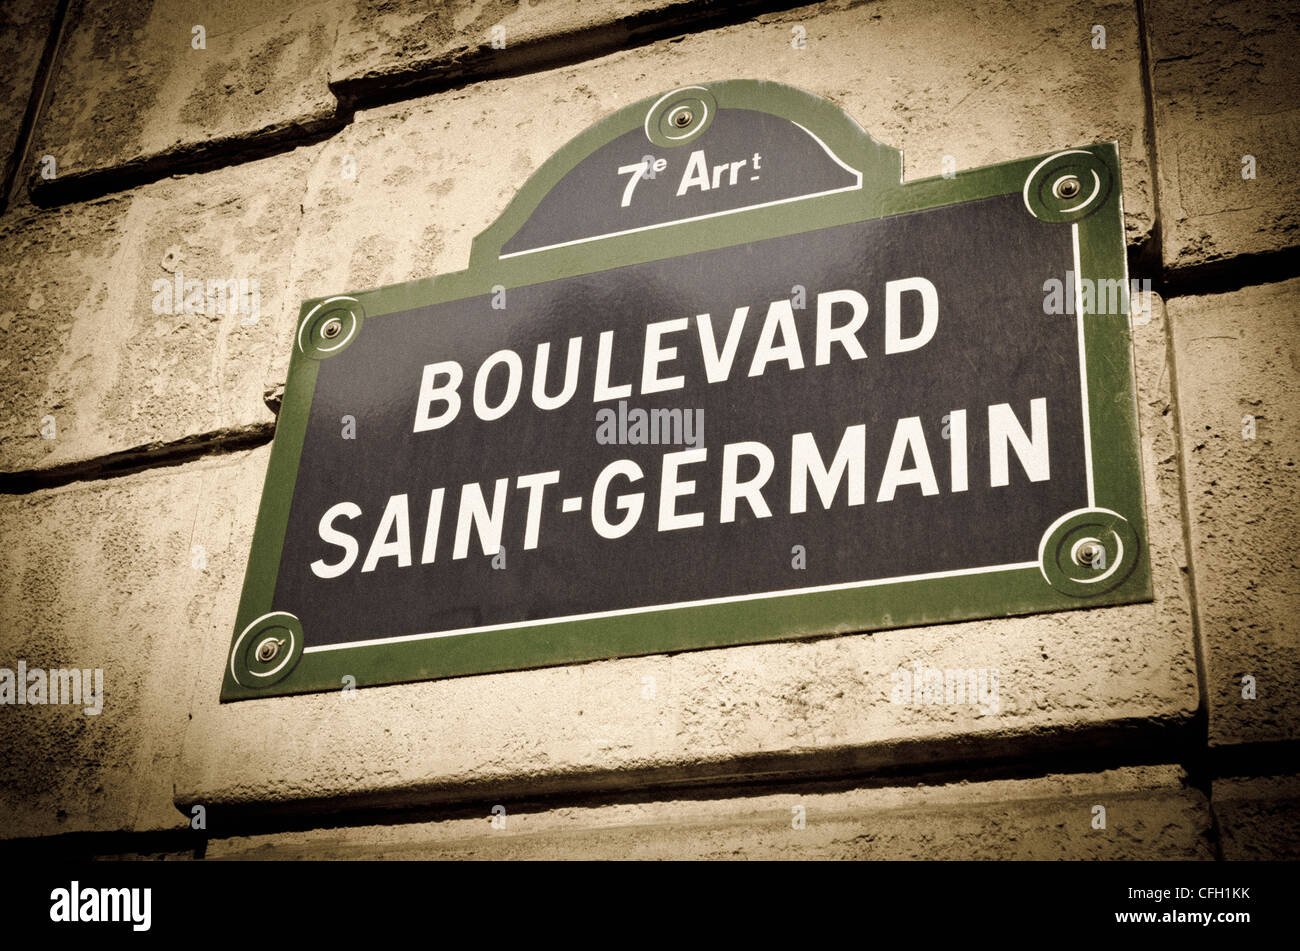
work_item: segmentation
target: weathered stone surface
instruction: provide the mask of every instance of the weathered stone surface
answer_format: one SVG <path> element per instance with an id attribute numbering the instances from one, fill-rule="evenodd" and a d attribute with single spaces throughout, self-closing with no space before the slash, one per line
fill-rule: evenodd
<path id="1" fill-rule="evenodd" d="M 639 0 L 633 3 L 567 1 L 523 4 L 508 0 L 396 5 L 378 0 L 299 0 L 271 6 L 252 0 L 218 0 L 197 11 L 183 0 L 113 0 L 107 3 L 73 2 L 50 101 L 37 129 L 38 154 L 55 155 L 59 176 L 51 182 L 27 170 L 33 190 L 53 201 L 97 177 L 99 193 L 116 187 L 111 180 L 136 173 L 152 174 L 194 160 L 296 140 L 347 121 L 334 90 L 349 98 L 367 94 L 396 95 L 404 83 L 531 68 L 594 49 L 610 50 L 666 23 L 687 25 L 721 12 L 721 5 L 703 0 Z M 202 49 L 194 31 L 203 26 Z"/>
<path id="2" fill-rule="evenodd" d="M 519 3 L 512 0 L 473 2 L 458 0 L 431 5 L 394 6 L 381 0 L 352 0 L 341 5 L 342 14 L 331 66 L 331 84 L 346 96 L 380 93 L 389 95 L 401 85 L 426 80 L 503 72 L 553 59 L 565 59 L 593 50 L 610 50 L 632 40 L 639 32 L 669 23 L 684 29 L 695 20 L 731 7 L 735 16 L 746 7 L 760 6 L 753 0 L 725 5 L 705 0 L 551 0 L 545 3 Z"/>
<path id="3" fill-rule="evenodd" d="M 1145 9 L 1151 50 L 1163 257 L 1166 268 L 1179 269 L 1216 263 L 1236 255 L 1269 252 L 1296 244 L 1300 228 L 1300 207 L 1296 203 L 1297 154 L 1300 150 L 1300 72 L 1296 68 L 1296 50 L 1300 43 L 1300 10 L 1295 5 L 1264 0 L 1232 0 L 1212 4 L 1189 0 L 1150 0 Z M 1243 179 L 1243 156 L 1254 155 L 1257 178 Z"/>
<path id="4" fill-rule="evenodd" d="M 1214 781 L 1212 790 L 1213 810 L 1217 821 L 1223 858 L 1230 861 L 1250 860 L 1289 861 L 1300 859 L 1300 776 L 1280 776 L 1218 779 Z"/>
<path id="5" fill-rule="evenodd" d="M 20 148 L 19 135 L 23 118 L 34 92 L 34 84 L 54 18 L 55 4 L 38 0 L 12 0 L 0 7 L 0 61 L 6 65 L 0 75 L 0 183 L 7 183 L 11 172 L 21 158 L 15 151 Z M 0 208 L 4 206 L 6 196 L 0 196 Z"/>
<path id="6" fill-rule="evenodd" d="M 0 838 L 21 838 L 79 831 L 150 830 L 185 826 L 185 818 L 173 807 L 171 778 L 194 691 L 215 699 L 217 686 L 196 676 L 204 640 L 222 620 L 232 623 L 255 513 L 255 497 L 269 453 L 265 448 L 197 463 L 0 499 L 0 585 L 0 667 L 13 671 L 22 660 L 29 669 L 102 669 L 103 711 L 93 716 L 74 705 L 0 705 Z"/>
<path id="7" fill-rule="evenodd" d="M 175 177 L 117 195 L 49 210 L 17 209 L 0 223 L 0 239 L 7 253 L 0 260 L 0 284 L 13 289 L 0 313 L 0 372 L 7 383 L 0 411 L 0 471 L 48 470 L 85 464 L 98 457 L 271 425 L 273 417 L 262 398 L 273 349 L 284 349 L 297 318 L 299 301 L 286 299 L 294 236 L 300 223 L 303 180 L 317 149 L 307 148 L 197 176 Z M 185 298 L 174 293 L 176 278 L 205 283 L 186 314 Z"/>
<path id="8" fill-rule="evenodd" d="M 328 58 L 336 27 L 336 5 L 302 0 L 268 5 L 257 0 L 218 0 L 197 11 L 184 0 L 80 0 L 73 2 L 49 102 L 37 125 L 33 154 L 55 156 L 58 178 L 48 182 L 32 170 L 32 189 L 56 191 L 94 174 L 135 172 L 166 167 L 200 153 L 213 154 L 258 143 L 298 140 L 305 134 L 337 123 L 337 104 L 327 85 Z M 196 25 L 206 30 L 205 49 L 194 49 Z"/>
<path id="9" fill-rule="evenodd" d="M 1106 743 L 1142 742 L 1136 722 L 1154 730 L 1188 723 L 1198 705 L 1192 627 L 1181 540 L 1178 464 L 1169 399 L 1162 309 L 1156 300 L 1151 319 L 1135 331 L 1155 603 L 1119 607 L 636 658 L 362 690 L 219 704 L 214 693 L 198 692 L 176 783 L 177 803 L 274 810 L 302 805 L 403 805 L 491 795 L 518 795 L 807 772 L 820 773 L 1059 749 L 1089 731 L 1107 732 Z M 999 670 L 999 707 L 891 704 L 892 672 L 915 663 L 942 668 Z M 205 634 L 201 681 L 219 684 L 231 632 L 214 616 Z M 656 686 L 647 698 L 646 677 Z"/>
<path id="10" fill-rule="evenodd" d="M 211 839 L 206 855 L 216 859 L 599 859 L 830 859 L 917 860 L 1207 859 L 1213 856 L 1208 843 L 1209 813 L 1204 796 L 1186 785 L 1180 768 L 1146 766 L 1093 774 L 1053 775 L 1035 779 L 822 792 L 815 789 L 743 797 L 551 808 L 523 803 L 506 807 L 503 829 L 491 826 L 493 802 L 483 802 L 482 816 L 406 824 Z M 1105 828 L 1094 828 L 1095 805 L 1105 808 Z"/>
<path id="11" fill-rule="evenodd" d="M 1297 492 L 1300 457 L 1300 279 L 1223 294 L 1176 298 L 1170 301 L 1178 406 L 1187 489 L 1188 524 L 1207 683 L 1211 744 L 1300 738 L 1300 499 Z M 1254 699 L 1248 698 L 1244 677 L 1254 677 Z"/>

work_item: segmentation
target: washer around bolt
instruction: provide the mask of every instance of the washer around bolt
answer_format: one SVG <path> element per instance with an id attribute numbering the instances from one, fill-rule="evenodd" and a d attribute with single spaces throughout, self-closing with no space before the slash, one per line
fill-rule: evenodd
<path id="1" fill-rule="evenodd" d="M 690 125 L 694 117 L 690 109 L 683 109 L 675 114 L 672 118 L 672 123 L 679 128 L 684 128 Z"/>
<path id="2" fill-rule="evenodd" d="M 337 318 L 332 318 L 325 323 L 321 330 L 322 336 L 327 339 L 334 339 L 342 332 L 342 322 Z"/>
<path id="3" fill-rule="evenodd" d="M 256 649 L 255 655 L 258 661 L 262 663 L 268 663 L 278 655 L 280 647 L 283 642 L 273 637 L 268 637 L 259 644 Z"/>

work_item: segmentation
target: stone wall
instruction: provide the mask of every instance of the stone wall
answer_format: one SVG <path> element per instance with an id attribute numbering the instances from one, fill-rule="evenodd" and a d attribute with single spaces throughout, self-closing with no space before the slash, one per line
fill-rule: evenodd
<path id="1" fill-rule="evenodd" d="M 391 3 L 128 0 L 14 1 L 0 13 L 0 146 L 7 178 L 0 227 L 0 584 L 0 667 L 102 668 L 106 697 L 99 716 L 64 707 L 0 706 L 0 840 L 77 854 L 191 857 L 501 857 L 1252 858 L 1300 857 L 1300 685 L 1300 503 L 1300 191 L 1297 186 L 1300 12 L 1265 0 L 1007 3 L 898 0 L 720 4 L 695 0 Z M 947 155 L 963 170 L 1092 142 L 1119 143 L 1130 270 L 1156 287 L 1150 320 L 1133 326 L 1155 601 L 1145 604 L 618 660 L 363 690 L 351 703 L 326 694 L 219 705 L 218 693 L 301 299 L 464 269 L 472 242 L 542 162 L 581 129 L 649 93 L 726 77 L 777 80 L 828 98 L 903 157 L 907 180 L 937 175 Z M 920 659 L 936 667 L 996 666 L 1002 673 L 1001 712 L 891 705 L 888 672 Z M 153 282 L 176 274 L 256 280 L 257 314 L 157 314 Z"/>

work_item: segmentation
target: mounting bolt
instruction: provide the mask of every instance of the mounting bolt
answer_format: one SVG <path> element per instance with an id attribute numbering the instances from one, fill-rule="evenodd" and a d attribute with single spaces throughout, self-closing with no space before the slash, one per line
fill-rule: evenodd
<path id="1" fill-rule="evenodd" d="M 688 109 L 683 109 L 673 114 L 672 123 L 679 128 L 684 128 L 690 125 L 693 120 L 693 113 Z"/>
<path id="2" fill-rule="evenodd" d="M 1073 175 L 1067 175 L 1057 180 L 1053 187 L 1053 194 L 1059 199 L 1068 200 L 1077 197 L 1081 191 L 1081 184 L 1078 178 Z"/>
<path id="3" fill-rule="evenodd" d="M 1082 567 L 1093 567 L 1104 556 L 1104 549 L 1100 542 L 1093 540 L 1087 540 L 1078 546 L 1075 551 L 1075 562 Z"/>
<path id="4" fill-rule="evenodd" d="M 327 339 L 333 339 L 341 333 L 342 329 L 342 322 L 337 318 L 332 318 L 323 325 L 321 332 L 323 337 Z"/>
<path id="5" fill-rule="evenodd" d="M 255 655 L 257 660 L 262 663 L 268 663 L 274 659 L 278 654 L 283 641 L 272 637 L 268 637 L 260 643 L 256 649 Z"/>

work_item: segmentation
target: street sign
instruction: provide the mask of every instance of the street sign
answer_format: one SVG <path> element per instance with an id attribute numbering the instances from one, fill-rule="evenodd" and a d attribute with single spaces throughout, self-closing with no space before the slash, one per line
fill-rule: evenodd
<path id="1" fill-rule="evenodd" d="M 534 174 L 501 217 L 475 240 L 467 271 L 303 304 L 223 687 L 222 700 L 357 687 L 671 651 L 1150 600 L 1118 158 L 1114 144 L 1093 145 L 901 185 L 901 154 L 875 141 L 831 103 L 777 83 L 730 81 L 678 89 L 628 107 L 577 136 Z"/>

